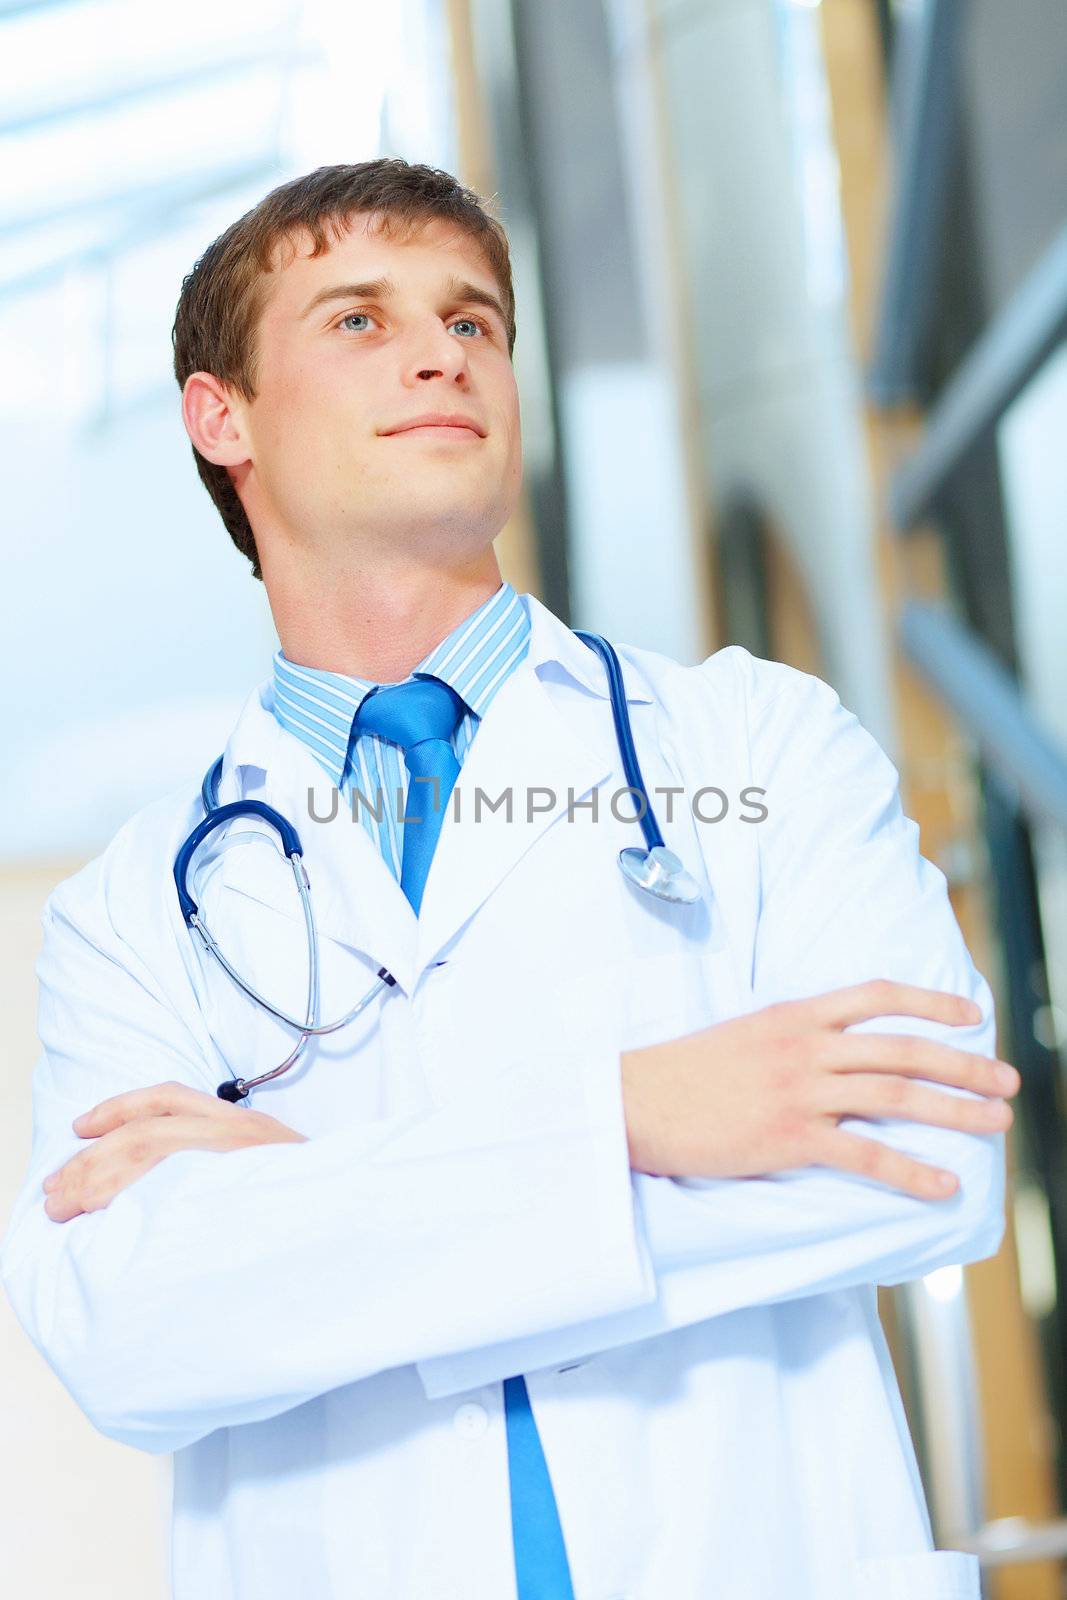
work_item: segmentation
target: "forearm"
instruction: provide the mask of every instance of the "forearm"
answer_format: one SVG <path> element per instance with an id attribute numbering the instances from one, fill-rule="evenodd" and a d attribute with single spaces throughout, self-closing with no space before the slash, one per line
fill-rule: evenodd
<path id="1" fill-rule="evenodd" d="M 5 1287 L 24 1328 L 96 1426 L 111 1436 L 153 1452 L 176 1449 L 224 1425 L 261 1419 L 379 1370 L 536 1333 L 650 1300 L 656 1287 L 636 1226 L 613 1058 L 587 1050 L 511 1065 L 496 1103 L 458 1101 L 435 1112 L 349 1129 L 305 1142 L 224 1152 L 186 1151 L 169 1156 L 99 1211 L 59 1224 L 45 1217 L 38 1188 L 47 1164 L 37 1163 L 24 1188 L 0 1257 Z"/>
<path id="2" fill-rule="evenodd" d="M 420 1363 L 420 1376 L 430 1397 L 461 1391 L 515 1371 L 527 1371 L 584 1357 L 747 1307 L 869 1284 L 893 1284 L 917 1278 L 941 1265 L 979 1260 L 997 1251 L 1004 1227 L 1004 1136 L 975 1134 L 906 1120 L 844 1118 L 840 1126 L 956 1174 L 960 1185 L 950 1199 L 924 1200 L 849 1172 L 814 1166 L 754 1177 L 678 1178 L 632 1173 L 639 1227 L 657 1279 L 656 1301 L 508 1344 Z M 986 1016 L 969 1048 L 990 1055 L 994 1052 L 992 1006 L 987 985 L 978 977 L 976 991 Z"/>
<path id="3" fill-rule="evenodd" d="M 861 1284 L 893 1284 L 914 1279 L 942 1265 L 983 1259 L 996 1252 L 1003 1234 L 1003 1136 L 955 1135 L 936 1129 L 936 1159 L 960 1173 L 960 1189 L 949 1201 L 930 1202 L 885 1190 L 849 1174 L 813 1169 L 760 1178 L 687 1180 L 632 1174 L 638 1223 L 657 1280 L 656 1300 L 536 1335 L 418 1363 L 428 1397 L 457 1393 L 508 1375 L 577 1360 L 750 1306 L 835 1291 Z M 880 1127 L 878 1136 L 894 1143 L 904 1124 Z M 920 1153 L 911 1137 L 903 1148 Z"/>

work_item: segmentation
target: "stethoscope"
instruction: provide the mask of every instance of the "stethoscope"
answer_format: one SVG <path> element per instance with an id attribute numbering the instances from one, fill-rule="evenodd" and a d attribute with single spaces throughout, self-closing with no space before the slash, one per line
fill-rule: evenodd
<path id="1" fill-rule="evenodd" d="M 299 835 L 289 820 L 260 800 L 240 800 L 219 806 L 218 788 L 223 762 L 221 755 L 206 773 L 200 792 L 206 816 L 190 833 L 177 852 L 173 871 L 182 917 L 229 977 L 252 1001 L 301 1035 L 295 1049 L 279 1066 L 256 1077 L 228 1079 L 217 1087 L 217 1097 L 233 1103 L 246 1099 L 252 1089 L 278 1077 L 290 1069 L 303 1052 L 310 1037 L 333 1033 L 353 1022 L 377 995 L 397 982 L 384 967 L 379 968 L 373 984 L 353 1008 L 333 1023 L 318 1024 L 319 974 L 317 935 Z M 187 886 L 193 854 L 216 829 L 238 816 L 257 816 L 275 829 L 292 870 L 303 913 L 308 945 L 308 986 L 305 1018 L 301 1021 L 269 1002 L 232 966 L 215 941 Z M 616 737 L 628 787 L 640 801 L 639 819 L 644 838 L 644 848 L 633 846 L 619 851 L 619 865 L 625 877 L 637 888 L 660 901 L 675 904 L 693 904 L 701 897 L 698 885 L 674 852 L 667 848 L 646 791 L 635 748 L 620 664 L 614 648 L 601 635 L 574 629 L 577 636 L 600 656 L 606 668 Z"/>

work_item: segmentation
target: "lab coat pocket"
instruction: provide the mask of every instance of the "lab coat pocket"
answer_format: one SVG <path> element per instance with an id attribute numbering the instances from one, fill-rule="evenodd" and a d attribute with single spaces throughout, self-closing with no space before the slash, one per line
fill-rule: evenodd
<path id="1" fill-rule="evenodd" d="M 970 1553 L 955 1551 L 921 1551 L 858 1559 L 855 1563 L 855 1580 L 851 1591 L 865 1600 L 981 1600 L 979 1557 Z"/>
<path id="2" fill-rule="evenodd" d="M 708 1026 L 715 1020 L 709 958 L 697 949 L 683 949 L 677 951 L 630 957 L 622 962 L 620 973 L 622 1048 L 633 1049 L 664 1042 Z"/>

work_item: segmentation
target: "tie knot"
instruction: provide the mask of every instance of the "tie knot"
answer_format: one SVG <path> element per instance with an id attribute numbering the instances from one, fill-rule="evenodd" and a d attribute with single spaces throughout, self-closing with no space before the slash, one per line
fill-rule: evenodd
<path id="1" fill-rule="evenodd" d="M 425 740 L 450 741 L 467 707 L 463 699 L 448 685 L 435 677 L 421 677 L 396 685 L 387 685 L 371 691 L 364 699 L 357 712 L 354 725 L 359 731 L 375 733 L 401 746 L 406 753 Z"/>

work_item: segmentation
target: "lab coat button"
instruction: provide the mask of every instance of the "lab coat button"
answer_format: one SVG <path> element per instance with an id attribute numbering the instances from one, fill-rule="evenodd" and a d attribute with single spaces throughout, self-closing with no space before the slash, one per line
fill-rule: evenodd
<path id="1" fill-rule="evenodd" d="M 466 1438 L 475 1438 L 484 1434 L 488 1426 L 488 1414 L 485 1408 L 479 1404 L 471 1402 L 460 1405 L 454 1413 L 454 1426 L 457 1432 Z"/>

